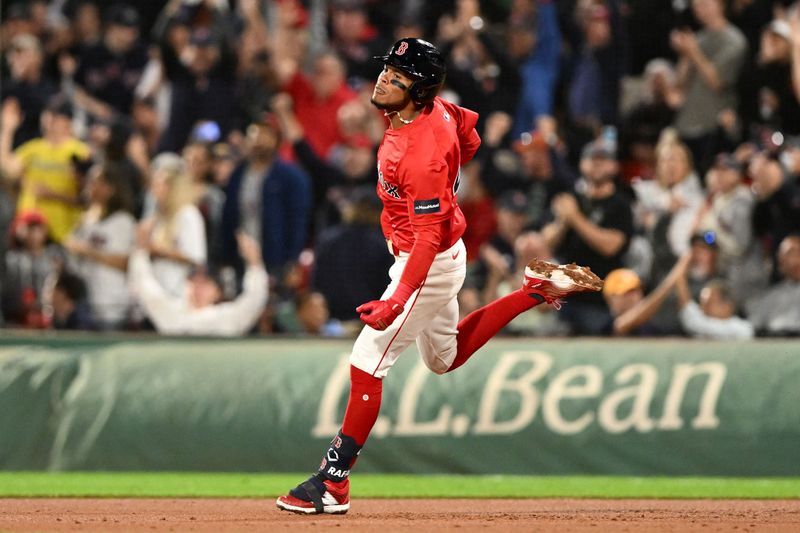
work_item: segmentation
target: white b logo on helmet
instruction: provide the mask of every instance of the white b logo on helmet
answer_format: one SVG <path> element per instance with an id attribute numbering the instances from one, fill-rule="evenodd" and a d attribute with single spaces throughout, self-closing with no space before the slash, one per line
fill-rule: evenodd
<path id="1" fill-rule="evenodd" d="M 404 41 L 398 46 L 398 47 L 396 51 L 395 50 L 395 55 L 399 55 L 398 56 L 402 55 L 407 51 L 408 47 L 408 42 Z"/>

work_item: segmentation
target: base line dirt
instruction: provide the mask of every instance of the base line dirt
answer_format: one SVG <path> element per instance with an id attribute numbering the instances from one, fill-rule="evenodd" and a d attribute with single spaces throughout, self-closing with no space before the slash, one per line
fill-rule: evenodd
<path id="1" fill-rule="evenodd" d="M 363 499 L 354 501 L 347 515 L 303 516 L 277 510 L 273 500 L 257 499 L 13 499 L 0 499 L 0 532 L 64 532 L 69 531 L 108 532 L 166 532 L 329 531 L 329 527 L 344 532 L 376 532 L 386 533 L 415 531 L 464 532 L 534 531 L 548 533 L 623 531 L 673 532 L 800 532 L 800 500 L 611 500 L 577 499 L 476 500 L 470 499 Z"/>

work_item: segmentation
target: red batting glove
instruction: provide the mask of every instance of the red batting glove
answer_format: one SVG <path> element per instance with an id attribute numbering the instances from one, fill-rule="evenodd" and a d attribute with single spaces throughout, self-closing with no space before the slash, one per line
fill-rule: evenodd
<path id="1" fill-rule="evenodd" d="M 404 309 L 403 305 L 391 298 L 384 300 L 376 300 L 365 303 L 356 308 L 356 312 L 360 313 L 360 320 L 372 328 L 380 331 L 384 330 L 391 325 L 398 316 L 402 313 Z"/>

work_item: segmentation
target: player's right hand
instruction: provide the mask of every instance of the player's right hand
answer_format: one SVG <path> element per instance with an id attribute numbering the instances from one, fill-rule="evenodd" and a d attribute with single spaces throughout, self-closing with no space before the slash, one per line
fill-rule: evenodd
<path id="1" fill-rule="evenodd" d="M 400 303 L 390 298 L 387 300 L 376 300 L 365 303 L 356 308 L 356 312 L 360 313 L 359 319 L 367 325 L 377 330 L 382 331 L 389 327 L 399 315 L 403 312 L 404 308 Z"/>

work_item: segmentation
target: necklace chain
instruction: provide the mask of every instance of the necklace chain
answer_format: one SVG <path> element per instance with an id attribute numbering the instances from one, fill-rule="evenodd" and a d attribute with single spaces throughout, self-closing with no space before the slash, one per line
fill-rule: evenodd
<path id="1" fill-rule="evenodd" d="M 390 113 L 384 112 L 385 117 L 389 117 L 392 115 L 396 115 L 397 117 L 404 125 L 408 125 L 412 123 L 415 119 L 405 119 L 400 115 L 398 111 L 394 111 Z"/>

